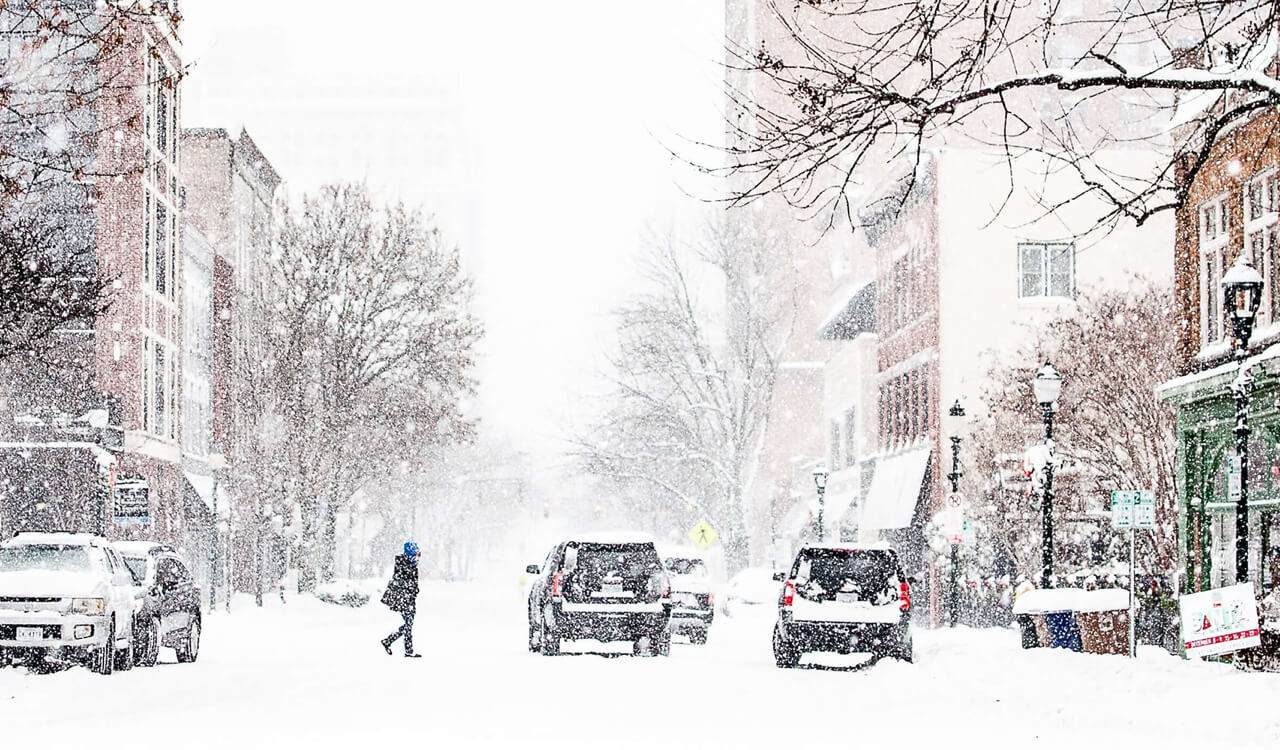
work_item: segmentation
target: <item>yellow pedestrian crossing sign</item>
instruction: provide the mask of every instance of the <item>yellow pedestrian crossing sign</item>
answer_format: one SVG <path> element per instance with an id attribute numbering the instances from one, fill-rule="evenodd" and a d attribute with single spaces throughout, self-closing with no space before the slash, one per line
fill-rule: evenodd
<path id="1" fill-rule="evenodd" d="M 705 520 L 701 520 L 690 529 L 688 536 L 699 549 L 707 549 L 715 542 L 718 537 L 718 533 Z"/>

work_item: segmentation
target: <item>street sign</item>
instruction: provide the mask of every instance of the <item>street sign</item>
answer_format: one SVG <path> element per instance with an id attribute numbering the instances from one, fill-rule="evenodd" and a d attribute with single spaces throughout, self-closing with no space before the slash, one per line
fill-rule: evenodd
<path id="1" fill-rule="evenodd" d="M 1150 490 L 1140 490 L 1136 501 L 1133 505 L 1133 528 L 1155 528 L 1155 510 L 1154 493 Z"/>
<path id="2" fill-rule="evenodd" d="M 946 495 L 946 500 L 945 504 L 947 509 L 960 510 L 963 506 L 963 495 L 958 492 L 951 492 Z"/>
<path id="3" fill-rule="evenodd" d="M 149 484 L 147 479 L 138 475 L 122 475 L 116 475 L 114 487 L 110 490 L 114 495 L 113 519 L 118 524 L 146 524 L 150 522 Z"/>
<path id="4" fill-rule="evenodd" d="M 1113 491 L 1111 499 L 1111 507 L 1113 526 L 1118 529 L 1141 528 L 1155 528 L 1155 512 L 1154 493 L 1150 490 L 1138 491 Z"/>
<path id="5" fill-rule="evenodd" d="M 1179 599 L 1183 639 L 1187 656 L 1208 656 L 1224 654 L 1261 645 L 1259 620 L 1252 582 L 1184 595 Z"/>
<path id="6" fill-rule="evenodd" d="M 1133 503 L 1137 493 L 1129 491 L 1113 491 L 1111 499 L 1111 513 L 1114 528 L 1124 529 L 1133 528 Z"/>
<path id="7" fill-rule="evenodd" d="M 718 537 L 718 533 L 705 520 L 701 520 L 691 528 L 688 534 L 689 537 L 698 548 L 704 550 L 708 548 L 715 542 Z"/>

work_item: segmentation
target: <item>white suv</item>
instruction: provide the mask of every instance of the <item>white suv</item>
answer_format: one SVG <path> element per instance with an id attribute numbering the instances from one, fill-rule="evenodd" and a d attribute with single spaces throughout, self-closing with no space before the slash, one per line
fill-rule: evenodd
<path id="1" fill-rule="evenodd" d="M 132 618 L 135 602 L 132 576 L 117 553 L 104 538 L 86 534 L 52 533 L 21 533 L 0 544 L 0 662 L 82 662 L 101 675 L 133 666 Z"/>

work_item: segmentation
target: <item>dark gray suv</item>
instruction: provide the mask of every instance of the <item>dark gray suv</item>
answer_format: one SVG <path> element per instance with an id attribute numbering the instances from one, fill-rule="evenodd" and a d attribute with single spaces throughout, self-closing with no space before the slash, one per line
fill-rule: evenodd
<path id="1" fill-rule="evenodd" d="M 788 574 L 777 574 L 783 585 L 778 605 L 778 617 L 773 634 L 773 651 L 778 667 L 794 667 L 806 652 L 869 653 L 875 658 L 887 656 L 909 662 L 914 659 L 910 627 L 910 581 L 900 567 L 896 553 L 887 547 L 862 547 L 846 545 L 809 545 L 800 549 Z"/>
<path id="2" fill-rule="evenodd" d="M 562 640 L 591 639 L 602 641 L 632 641 L 635 655 L 664 656 L 669 655 L 671 610 L 670 583 L 652 539 L 634 535 L 583 535 L 559 543 L 551 549 L 542 565 L 529 565 L 526 570 L 536 577 L 528 597 L 529 650 L 547 655 L 559 654 Z"/>

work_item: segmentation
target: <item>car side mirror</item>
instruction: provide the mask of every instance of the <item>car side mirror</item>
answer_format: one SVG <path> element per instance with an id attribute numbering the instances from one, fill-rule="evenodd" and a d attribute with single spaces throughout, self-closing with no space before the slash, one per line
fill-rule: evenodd
<path id="1" fill-rule="evenodd" d="M 776 582 L 782 582 L 786 580 L 786 576 L 785 572 L 775 572 L 772 576 L 772 580 Z"/>
<path id="2" fill-rule="evenodd" d="M 914 586 L 918 585 L 918 578 L 915 576 L 907 576 L 906 580 L 909 585 Z"/>
<path id="3" fill-rule="evenodd" d="M 534 575 L 540 574 L 540 569 L 538 565 L 531 564 L 526 566 L 526 573 Z"/>

